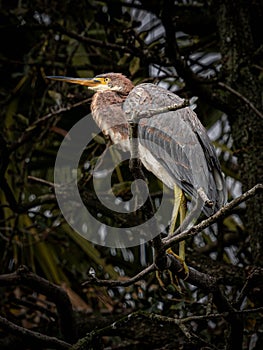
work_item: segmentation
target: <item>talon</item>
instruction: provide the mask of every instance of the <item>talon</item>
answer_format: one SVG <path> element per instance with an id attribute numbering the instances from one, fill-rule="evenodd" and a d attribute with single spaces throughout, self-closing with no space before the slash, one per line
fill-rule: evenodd
<path id="1" fill-rule="evenodd" d="M 168 248 L 166 252 L 167 254 L 171 254 L 172 255 L 181 263 L 182 267 L 178 272 L 178 274 L 182 274 L 182 278 L 180 275 L 179 277 L 184 280 L 186 280 L 189 276 L 189 269 L 185 262 L 185 260 L 178 255 L 173 252 L 171 248 Z"/>
<path id="2" fill-rule="evenodd" d="M 163 281 L 161 276 L 161 272 L 160 271 L 156 271 L 156 277 L 161 288 L 165 291 L 167 291 L 167 289 L 164 282 Z"/>
<path id="3" fill-rule="evenodd" d="M 182 294 L 182 290 L 179 283 L 179 280 L 176 275 L 175 275 L 169 270 L 168 270 L 170 277 L 172 287 L 173 286 L 174 286 L 178 293 Z"/>
<path id="4" fill-rule="evenodd" d="M 179 281 L 176 275 L 175 275 L 169 270 L 166 270 L 162 271 L 156 271 L 156 277 L 161 288 L 166 292 L 168 291 L 168 288 L 166 288 L 170 285 L 174 287 L 179 294 L 182 294 L 182 290 L 179 284 Z M 170 274 L 169 275 L 169 281 L 164 281 L 162 275 L 166 273 Z"/>
<path id="5" fill-rule="evenodd" d="M 183 269 L 181 269 L 185 271 L 184 272 L 185 276 L 181 278 L 184 280 L 184 281 L 188 279 L 189 275 L 189 269 L 185 262 L 183 262 Z"/>

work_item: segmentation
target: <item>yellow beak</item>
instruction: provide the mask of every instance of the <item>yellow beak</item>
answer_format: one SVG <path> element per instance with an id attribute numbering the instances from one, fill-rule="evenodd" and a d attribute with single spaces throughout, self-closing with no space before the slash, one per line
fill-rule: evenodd
<path id="1" fill-rule="evenodd" d="M 98 86 L 99 85 L 103 84 L 102 80 L 99 78 L 75 78 L 63 76 L 46 76 L 47 79 L 66 82 L 81 85 L 86 86 L 92 89 L 93 88 Z"/>

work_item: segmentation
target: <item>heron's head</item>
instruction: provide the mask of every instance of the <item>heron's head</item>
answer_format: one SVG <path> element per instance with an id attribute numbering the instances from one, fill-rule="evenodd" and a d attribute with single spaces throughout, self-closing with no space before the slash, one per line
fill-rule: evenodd
<path id="1" fill-rule="evenodd" d="M 48 79 L 67 82 L 81 85 L 86 86 L 90 89 L 94 91 L 104 92 L 105 91 L 113 91 L 117 92 L 121 94 L 128 94 L 132 90 L 134 86 L 130 80 L 126 77 L 120 73 L 107 73 L 105 74 L 98 75 L 93 78 L 74 78 L 62 76 L 47 76 Z"/>

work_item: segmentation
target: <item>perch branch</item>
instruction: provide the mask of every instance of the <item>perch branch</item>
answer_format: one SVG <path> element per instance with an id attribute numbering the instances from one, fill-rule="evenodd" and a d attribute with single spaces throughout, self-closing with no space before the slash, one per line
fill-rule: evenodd
<path id="1" fill-rule="evenodd" d="M 166 249 L 171 246 L 177 242 L 195 235 L 202 230 L 207 227 L 214 223 L 220 218 L 231 212 L 231 210 L 243 202 L 256 195 L 258 192 L 263 190 L 263 184 L 257 184 L 257 185 L 241 195 L 241 196 L 233 200 L 222 208 L 215 214 L 209 218 L 203 221 L 199 224 L 185 231 L 174 237 L 167 239 L 168 238 L 163 239 L 164 245 L 162 246 Z M 89 280 L 84 282 L 83 285 L 84 286 L 92 284 L 100 286 L 112 287 L 123 286 L 129 286 L 142 279 L 148 274 L 156 270 L 155 264 L 152 264 L 146 268 L 136 275 L 124 281 L 116 280 L 100 280 L 93 276 L 91 276 Z M 216 284 L 216 279 L 212 277 L 207 274 L 202 273 L 198 271 L 193 268 L 189 267 L 189 276 L 187 281 L 192 284 L 206 289 L 210 286 Z M 179 264 L 179 262 L 171 256 L 169 254 L 169 257 L 172 261 L 173 264 Z M 177 268 L 181 268 L 178 265 Z"/>
<path id="2" fill-rule="evenodd" d="M 225 216 L 231 212 L 233 208 L 246 201 L 250 198 L 255 196 L 259 192 L 263 190 L 263 184 L 257 184 L 252 188 L 238 197 L 234 199 L 223 207 L 213 215 L 187 230 L 184 231 L 179 234 L 175 231 L 174 236 L 170 238 L 163 239 L 164 245 L 166 249 L 170 247 L 174 244 L 181 241 L 189 238 L 195 235 L 214 223 Z"/>

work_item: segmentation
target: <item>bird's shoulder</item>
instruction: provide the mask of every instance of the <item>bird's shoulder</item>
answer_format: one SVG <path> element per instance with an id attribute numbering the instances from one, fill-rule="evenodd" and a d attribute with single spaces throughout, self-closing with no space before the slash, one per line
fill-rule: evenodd
<path id="1" fill-rule="evenodd" d="M 134 111 L 134 109 L 138 109 L 140 112 L 146 110 L 168 106 L 172 104 L 178 104 L 183 102 L 183 99 L 178 96 L 172 92 L 166 89 L 154 84 L 148 83 L 144 83 L 136 86 L 132 89 L 125 101 L 123 107 L 127 114 L 130 111 Z"/>

